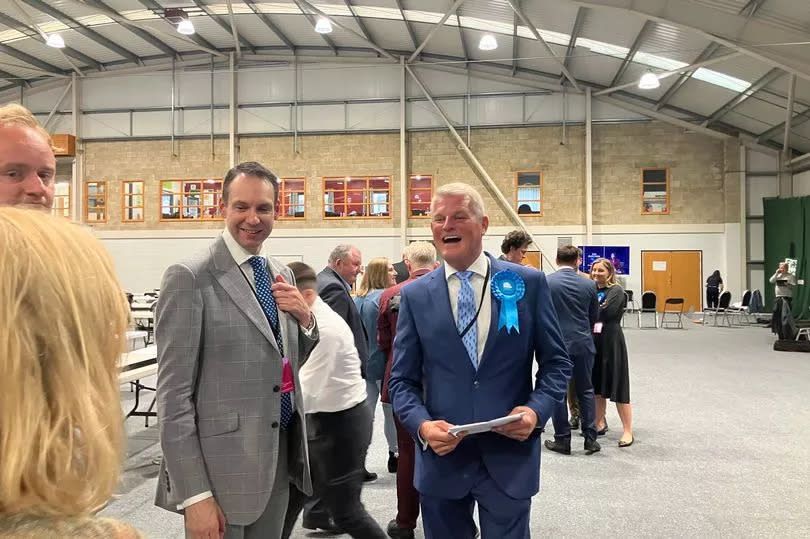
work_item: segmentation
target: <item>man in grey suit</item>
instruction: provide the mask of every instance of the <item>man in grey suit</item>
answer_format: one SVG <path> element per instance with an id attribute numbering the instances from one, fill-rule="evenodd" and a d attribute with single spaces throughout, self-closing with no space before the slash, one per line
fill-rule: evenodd
<path id="1" fill-rule="evenodd" d="M 584 448 L 587 454 L 591 454 L 602 449 L 596 440 L 594 391 L 591 378 L 595 353 L 593 333 L 597 319 L 599 307 L 595 282 L 577 274 L 579 250 L 571 244 L 558 248 L 556 262 L 559 269 L 547 277 L 551 294 L 570 359 L 573 363 L 573 378 L 580 410 L 582 431 L 585 438 Z M 566 403 L 564 401 L 556 405 L 552 418 L 555 434 L 555 441 L 545 440 L 546 449 L 565 454 L 571 454 L 571 427 L 569 423 Z"/>
<path id="2" fill-rule="evenodd" d="M 156 312 L 155 338 L 158 349 L 157 406 L 163 455 L 155 504 L 184 514 L 186 535 L 191 538 L 261 539 L 281 537 L 291 481 L 304 492 L 312 493 L 303 402 L 299 388 L 298 371 L 319 339 L 315 321 L 288 268 L 260 252 L 272 230 L 278 197 L 278 177 L 258 163 L 241 163 L 229 171 L 224 180 L 221 207 L 226 226 L 221 236 L 204 252 L 187 261 L 171 266 L 165 273 Z"/>

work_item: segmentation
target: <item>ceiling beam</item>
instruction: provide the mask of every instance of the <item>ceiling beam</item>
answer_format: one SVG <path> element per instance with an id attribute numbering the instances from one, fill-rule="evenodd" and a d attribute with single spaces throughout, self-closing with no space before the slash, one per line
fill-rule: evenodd
<path id="1" fill-rule="evenodd" d="M 4 43 L 0 43 L 0 52 L 1 52 L 33 66 L 40 70 L 49 74 L 60 75 L 60 76 L 65 74 L 64 69 L 46 62 L 8 45 Z"/>
<path id="2" fill-rule="evenodd" d="M 656 24 L 655 21 L 647 20 L 637 35 L 621 65 L 615 74 L 613 79 L 609 86 L 613 87 L 619 84 L 631 62 L 632 62 L 641 45 L 648 35 L 654 28 Z"/>
<path id="3" fill-rule="evenodd" d="M 142 59 L 135 54 L 95 31 L 83 25 L 59 10 L 53 7 L 41 0 L 20 0 L 24 3 L 54 18 L 79 33 L 92 40 L 98 44 L 139 65 L 143 65 Z"/>
<path id="4" fill-rule="evenodd" d="M 344 0 L 345 4 L 350 11 L 356 23 L 367 41 L 373 41 L 371 34 L 368 30 L 361 18 L 356 13 L 353 5 L 350 0 Z"/>
<path id="5" fill-rule="evenodd" d="M 229 23 L 230 22 L 225 21 L 223 17 L 216 14 L 210 9 L 210 7 L 198 0 L 191 0 L 198 7 L 210 18 L 229 34 L 233 34 L 233 29 Z M 243 36 L 237 35 L 238 42 L 253 54 L 255 54 L 255 46 Z"/>
<path id="6" fill-rule="evenodd" d="M 704 121 L 703 125 L 707 126 L 717 121 L 738 106 L 743 103 L 766 86 L 783 75 L 783 72 L 777 68 L 773 68 L 767 73 L 748 88 L 736 96 L 714 112 Z"/>
<path id="7" fill-rule="evenodd" d="M 570 35 L 570 39 L 567 47 L 563 64 L 566 68 L 570 68 L 572 56 L 576 46 L 576 42 L 581 33 L 588 10 L 587 8 L 580 6 L 577 11 L 575 21 Z"/>
<path id="8" fill-rule="evenodd" d="M 535 25 L 531 22 L 517 3 L 516 0 L 507 0 L 507 1 L 517 15 L 529 29 L 534 36 L 541 44 L 548 54 L 554 58 L 559 64 L 564 75 L 578 91 L 582 91 L 578 83 L 561 60 L 556 55 L 545 40 L 539 33 Z"/>
<path id="9" fill-rule="evenodd" d="M 788 98 L 786 110 L 786 117 L 783 142 L 783 152 L 787 160 L 789 160 L 790 156 L 791 125 L 794 107 L 796 80 L 796 75 L 791 75 L 790 77 L 788 89 Z"/>
<path id="10" fill-rule="evenodd" d="M 669 101 L 693 75 L 696 70 L 691 70 L 681 74 L 678 79 L 665 93 L 655 105 L 655 110 L 659 110 L 666 105 Z M 719 43 L 713 42 L 694 60 L 693 64 L 702 62 L 709 59 L 720 47 Z"/>
<path id="11" fill-rule="evenodd" d="M 170 56 L 178 57 L 179 53 L 167 44 L 152 35 L 148 32 L 138 27 L 130 25 L 126 25 L 129 31 L 159 50 Z M 125 17 L 110 7 L 100 0 L 82 0 L 81 2 L 77 1 L 74 3 L 81 3 L 99 9 L 105 15 L 111 18 L 120 24 L 125 24 L 122 20 L 127 20 Z"/>
<path id="12" fill-rule="evenodd" d="M 242 54 L 241 49 L 238 30 L 236 24 L 231 0 L 226 0 L 229 17 L 230 26 L 234 41 L 234 45 L 237 53 L 237 57 L 241 57 Z"/>
<path id="13" fill-rule="evenodd" d="M 465 61 L 465 63 L 469 64 L 470 57 L 469 53 L 464 36 L 463 29 L 460 23 L 460 10 L 456 9 L 455 13 L 459 35 L 461 45 Z"/>
<path id="14" fill-rule="evenodd" d="M 756 140 L 759 143 L 763 143 L 768 141 L 776 134 L 784 129 L 786 122 L 782 122 L 757 135 Z M 791 119 L 791 126 L 794 128 L 810 120 L 810 108 L 807 108 L 806 110 L 793 116 Z"/>
<path id="15" fill-rule="evenodd" d="M 397 58 L 389 52 L 376 44 L 373 40 L 367 38 L 359 34 L 352 29 L 329 16 L 306 0 L 296 0 L 296 2 L 301 2 L 311 10 L 320 16 L 327 18 L 334 25 L 340 28 L 369 45 L 377 53 L 389 59 L 397 61 Z"/>
<path id="16" fill-rule="evenodd" d="M 221 56 L 225 56 L 217 47 L 206 40 L 197 33 L 195 33 L 187 37 L 177 34 L 176 36 L 172 34 L 172 36 L 187 42 L 196 44 L 200 50 Z M 152 10 L 156 14 L 176 31 L 176 25 L 165 18 L 165 8 L 153 0 L 139 0 L 141 4 L 148 9 Z"/>
<path id="17" fill-rule="evenodd" d="M 425 47 L 435 34 L 445 23 L 451 14 L 455 13 L 465 0 L 455 0 L 452 6 L 448 9 L 440 20 L 435 24 L 421 44 L 418 46 L 408 59 L 408 62 L 413 62 L 414 60 Z"/>
<path id="18" fill-rule="evenodd" d="M 519 42 L 517 34 L 518 22 L 518 16 L 515 12 L 513 15 L 513 31 L 512 38 L 513 36 L 512 59 L 512 73 L 513 77 L 516 73 L 518 68 L 518 42 Z M 520 7 L 520 0 L 518 0 L 518 7 Z"/>
<path id="19" fill-rule="evenodd" d="M 45 39 L 36 26 L 27 24 L 17 20 L 1 12 L 0 13 L 0 23 L 5 25 L 24 34 L 30 38 L 45 44 Z M 100 70 L 104 70 L 102 64 L 98 61 L 70 47 L 66 46 L 65 48 L 60 50 L 66 59 L 78 72 L 81 76 L 82 73 L 68 57 L 69 56 L 84 63 L 86 66 Z M 27 15 L 27 13 L 22 14 Z"/>
<path id="20" fill-rule="evenodd" d="M 253 0 L 242 0 L 260 19 L 287 47 L 293 51 L 295 51 L 296 47 L 292 41 L 277 27 L 267 15 L 260 11 Z"/>
<path id="21" fill-rule="evenodd" d="M 16 86 L 23 86 L 30 87 L 30 83 L 23 78 L 19 76 L 9 72 L 0 69 L 0 78 L 5 79 L 10 82 Z"/>
<path id="22" fill-rule="evenodd" d="M 749 0 L 745 6 L 737 13 L 740 15 L 744 15 L 749 18 L 754 16 L 759 9 L 764 4 L 766 0 Z"/>
<path id="23" fill-rule="evenodd" d="M 655 110 L 631 103 L 623 99 L 603 95 L 596 98 L 602 101 L 651 118 L 666 122 L 679 127 L 715 138 L 720 139 L 727 139 L 734 138 L 732 135 L 725 133 L 683 120 Z"/>
<path id="24" fill-rule="evenodd" d="M 313 16 L 307 11 L 302 7 L 302 0 L 294 0 L 295 3 L 300 10 L 310 23 L 314 31 L 316 24 Z M 325 34 L 318 34 L 324 41 L 336 57 L 338 54 L 338 49 L 333 41 Z M 313 6 L 309 5 L 310 9 Z"/>
<path id="25" fill-rule="evenodd" d="M 414 32 L 413 28 L 408 20 L 406 19 L 402 5 L 402 0 L 395 0 L 401 16 L 412 43 L 414 49 L 416 49 L 418 45 L 418 41 Z M 458 18 L 458 13 L 456 10 L 456 15 Z"/>

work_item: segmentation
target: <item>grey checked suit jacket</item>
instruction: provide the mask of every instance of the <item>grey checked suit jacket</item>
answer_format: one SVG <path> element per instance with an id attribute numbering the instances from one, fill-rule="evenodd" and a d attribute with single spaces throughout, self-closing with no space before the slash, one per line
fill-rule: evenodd
<path id="1" fill-rule="evenodd" d="M 157 406 L 163 457 L 155 504 L 172 511 L 187 498 L 211 490 L 230 524 L 247 525 L 256 521 L 266 508 L 275 479 L 278 452 L 282 359 L 270 326 L 252 289 L 220 236 L 206 251 L 186 262 L 171 266 L 164 275 L 156 311 L 155 336 L 158 352 Z M 288 434 L 290 479 L 304 492 L 312 493 L 302 393 L 295 391 L 295 405 L 298 418 Z M 279 312 L 285 351 L 292 364 L 296 388 L 301 388 L 297 374 L 318 340 L 317 327 L 308 338 L 292 316 Z M 295 283 L 290 269 L 270 257 L 269 264 L 272 275 L 282 274 L 288 282 Z"/>

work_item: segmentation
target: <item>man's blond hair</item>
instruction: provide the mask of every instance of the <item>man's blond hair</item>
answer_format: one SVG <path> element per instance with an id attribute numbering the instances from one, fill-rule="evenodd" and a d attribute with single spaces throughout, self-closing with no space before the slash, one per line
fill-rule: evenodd
<path id="1" fill-rule="evenodd" d="M 404 248 L 404 258 L 409 261 L 414 269 L 419 269 L 432 267 L 436 261 L 436 249 L 430 242 L 424 241 L 414 241 Z"/>
<path id="2" fill-rule="evenodd" d="M 465 198 L 468 208 L 480 223 L 485 215 L 485 210 L 483 198 L 473 187 L 465 183 L 459 182 L 455 182 L 440 186 L 436 191 L 431 202 L 431 214 L 433 214 L 435 209 L 436 204 L 439 199 L 450 196 L 460 196 Z"/>
<path id="3" fill-rule="evenodd" d="M 0 127 L 14 126 L 31 128 L 41 135 L 55 153 L 57 150 L 53 143 L 52 137 L 29 110 L 23 106 L 15 103 L 11 103 L 4 106 L 0 107 Z"/>

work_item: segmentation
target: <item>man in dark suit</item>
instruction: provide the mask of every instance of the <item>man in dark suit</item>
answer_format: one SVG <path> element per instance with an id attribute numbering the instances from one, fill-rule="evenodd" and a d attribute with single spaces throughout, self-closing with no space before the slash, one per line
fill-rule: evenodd
<path id="1" fill-rule="evenodd" d="M 476 532 L 472 514 L 477 501 L 482 538 L 516 539 L 528 538 L 531 497 L 539 491 L 540 461 L 539 429 L 550 417 L 556 404 L 563 401 L 571 368 L 544 274 L 534 269 L 498 260 L 483 252 L 482 239 L 489 225 L 480 193 L 465 183 L 451 183 L 438 188 L 431 204 L 433 240 L 445 263 L 438 269 L 402 288 L 394 351 L 394 360 L 389 388 L 396 416 L 418 442 L 414 483 L 421 496 L 423 524 L 426 539 L 473 538 Z M 466 436 L 448 432 L 452 426 L 495 419 L 507 415 L 516 415 L 519 419 L 488 432 Z M 540 365 L 532 385 L 532 364 L 536 357 Z"/>
<path id="2" fill-rule="evenodd" d="M 579 250 L 571 244 L 558 248 L 556 262 L 559 269 L 548 277 L 548 283 L 570 358 L 573 362 L 573 378 L 579 406 L 581 427 L 585 438 L 584 447 L 588 455 L 600 450 L 600 446 L 596 439 L 594 394 L 591 377 L 595 352 L 592 332 L 598 316 L 598 302 L 595 282 L 579 275 L 576 270 L 579 258 Z M 552 419 L 555 433 L 555 441 L 546 440 L 545 447 L 558 453 L 571 454 L 571 427 L 568 420 L 567 408 L 564 402 L 556 406 Z"/>

